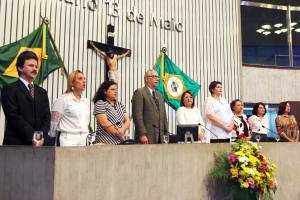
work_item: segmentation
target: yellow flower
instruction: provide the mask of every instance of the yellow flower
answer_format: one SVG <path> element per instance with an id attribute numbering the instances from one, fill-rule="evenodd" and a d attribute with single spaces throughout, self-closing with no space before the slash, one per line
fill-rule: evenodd
<path id="1" fill-rule="evenodd" d="M 241 187 L 246 188 L 250 187 L 248 186 L 250 185 L 246 182 L 242 182 L 244 183 L 241 183 Z"/>
<path id="2" fill-rule="evenodd" d="M 271 167 L 273 170 L 277 169 L 277 167 L 273 162 L 271 166 Z"/>
<path id="3" fill-rule="evenodd" d="M 250 165 L 255 166 L 257 162 L 258 164 L 259 160 L 254 156 L 250 155 L 249 157 L 249 161 Z"/>

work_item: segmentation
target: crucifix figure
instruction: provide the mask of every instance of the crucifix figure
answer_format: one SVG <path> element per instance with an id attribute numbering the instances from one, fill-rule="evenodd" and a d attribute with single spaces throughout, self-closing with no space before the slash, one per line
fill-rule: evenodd
<path id="1" fill-rule="evenodd" d="M 107 40 L 107 44 L 105 44 L 88 40 L 88 48 L 91 48 L 95 50 L 100 57 L 104 59 L 106 63 L 106 71 L 108 71 L 108 73 L 106 73 L 106 79 L 111 80 L 117 83 L 118 81 L 118 74 L 117 61 L 122 58 L 126 56 L 130 57 L 131 55 L 131 50 L 115 46 L 113 46 L 114 40 L 113 34 L 114 28 L 112 25 L 108 25 L 108 31 L 107 36 L 108 34 Z"/>

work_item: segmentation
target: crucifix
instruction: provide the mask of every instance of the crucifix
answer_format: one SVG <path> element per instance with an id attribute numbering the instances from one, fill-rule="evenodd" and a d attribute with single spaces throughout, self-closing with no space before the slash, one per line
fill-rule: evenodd
<path id="1" fill-rule="evenodd" d="M 114 46 L 114 26 L 110 24 L 107 27 L 107 44 L 97 42 L 89 40 L 88 41 L 87 47 L 95 50 L 98 55 L 105 60 L 106 65 L 105 72 L 106 76 L 106 80 L 110 80 L 116 82 L 117 84 L 118 80 L 118 71 L 117 64 L 118 60 L 126 56 L 130 57 L 131 55 L 131 50 L 129 49 L 124 48 L 116 46 Z"/>

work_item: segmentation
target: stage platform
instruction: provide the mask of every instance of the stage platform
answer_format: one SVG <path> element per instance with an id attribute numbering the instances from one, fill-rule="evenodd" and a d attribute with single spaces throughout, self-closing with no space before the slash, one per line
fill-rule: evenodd
<path id="1" fill-rule="evenodd" d="M 166 145 L 150 145 L 106 146 L 78 147 L 71 148 L 47 147 L 38 148 L 26 147 L 14 147 L 0 146 L 0 200 L 6 200 L 123 200 L 189 200 L 226 199 L 226 185 L 212 181 L 208 175 L 214 163 L 214 153 L 230 149 L 230 144 L 170 144 Z M 281 200 L 285 199 L 292 200 L 300 200 L 300 194 L 299 184 L 300 180 L 299 160 L 300 143 L 262 143 L 263 153 L 278 165 L 277 176 L 279 187 L 274 199 Z"/>

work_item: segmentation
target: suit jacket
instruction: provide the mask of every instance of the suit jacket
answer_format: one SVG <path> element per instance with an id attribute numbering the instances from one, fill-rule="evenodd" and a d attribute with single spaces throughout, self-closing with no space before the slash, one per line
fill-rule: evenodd
<path id="1" fill-rule="evenodd" d="M 135 136 L 136 140 L 139 140 L 139 136 L 146 135 L 148 138 L 149 143 L 156 144 L 159 140 L 160 135 L 160 141 L 164 141 L 162 139 L 163 134 L 168 133 L 168 124 L 166 115 L 165 104 L 162 95 L 156 91 L 156 94 L 159 104 L 160 109 L 158 110 L 154 100 L 153 101 L 152 95 L 147 87 L 145 87 L 136 90 L 133 95 L 132 100 L 132 114 L 133 120 L 135 124 Z"/>
<path id="2" fill-rule="evenodd" d="M 33 131 L 43 131 L 44 135 L 44 145 L 53 145 L 53 140 L 48 136 L 48 132 L 50 127 L 50 112 L 48 96 L 46 90 L 34 84 L 34 98 L 32 98 L 29 91 L 21 80 L 18 81 L 3 87 L 1 94 L 2 106 L 5 114 L 6 120 L 6 124 L 3 145 L 32 145 Z"/>

